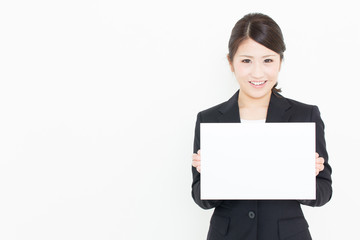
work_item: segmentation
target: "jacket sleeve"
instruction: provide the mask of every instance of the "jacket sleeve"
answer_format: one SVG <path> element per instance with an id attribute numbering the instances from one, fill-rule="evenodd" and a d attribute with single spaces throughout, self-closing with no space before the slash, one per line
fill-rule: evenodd
<path id="1" fill-rule="evenodd" d="M 192 167 L 192 174 L 193 178 L 192 187 L 192 198 L 194 199 L 195 203 L 199 205 L 201 208 L 206 209 L 210 209 L 219 206 L 222 202 L 222 200 L 201 200 L 200 197 L 200 173 L 195 169 L 197 168 Z M 201 113 L 198 113 L 197 118 L 195 130 L 194 145 L 193 153 L 197 153 L 200 148 L 200 124 L 202 121 L 201 117 Z"/>
<path id="2" fill-rule="evenodd" d="M 316 178 L 316 200 L 299 200 L 302 204 L 315 207 L 316 206 L 321 206 L 327 203 L 331 199 L 332 193 L 332 181 L 331 176 L 332 170 L 328 162 L 328 154 L 326 148 L 325 136 L 324 131 L 325 126 L 320 116 L 320 112 L 317 106 L 314 106 L 312 110 L 311 122 L 316 122 L 316 151 L 320 156 L 324 158 L 325 161 L 324 166 L 324 170 L 319 173 Z"/>

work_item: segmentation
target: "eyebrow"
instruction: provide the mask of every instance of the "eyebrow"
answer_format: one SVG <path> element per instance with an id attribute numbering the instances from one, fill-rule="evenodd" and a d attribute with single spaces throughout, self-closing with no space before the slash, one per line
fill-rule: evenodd
<path id="1" fill-rule="evenodd" d="M 253 56 L 247 55 L 239 55 L 237 56 L 242 57 L 253 58 Z M 261 57 L 265 58 L 268 57 L 273 57 L 277 55 L 266 55 Z"/>

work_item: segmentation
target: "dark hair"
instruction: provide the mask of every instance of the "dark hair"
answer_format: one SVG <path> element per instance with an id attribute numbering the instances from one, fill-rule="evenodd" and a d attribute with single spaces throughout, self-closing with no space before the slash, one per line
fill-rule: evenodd
<path id="1" fill-rule="evenodd" d="M 237 22 L 232 30 L 228 45 L 229 53 L 228 58 L 231 63 L 235 54 L 242 41 L 250 38 L 260 44 L 272 50 L 280 55 L 280 60 L 282 61 L 284 57 L 284 53 L 286 49 L 282 33 L 280 28 L 274 20 L 268 16 L 260 13 L 251 13 L 246 15 Z M 274 92 L 281 92 L 281 89 L 276 89 L 277 83 L 276 83 L 272 90 Z"/>

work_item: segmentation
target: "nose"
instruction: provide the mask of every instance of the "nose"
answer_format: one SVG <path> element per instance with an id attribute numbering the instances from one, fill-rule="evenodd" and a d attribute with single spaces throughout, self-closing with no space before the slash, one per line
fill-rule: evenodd
<path id="1" fill-rule="evenodd" d="M 264 74 L 262 67 L 260 63 L 254 63 L 252 68 L 251 75 L 254 78 L 258 79 L 263 78 Z"/>

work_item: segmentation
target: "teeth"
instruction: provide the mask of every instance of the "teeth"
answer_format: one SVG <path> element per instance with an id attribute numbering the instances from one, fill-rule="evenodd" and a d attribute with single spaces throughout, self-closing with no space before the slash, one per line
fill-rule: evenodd
<path id="1" fill-rule="evenodd" d="M 265 81 L 259 82 L 251 82 L 253 81 L 249 82 L 254 85 L 258 85 L 256 86 L 261 85 L 265 83 Z"/>

